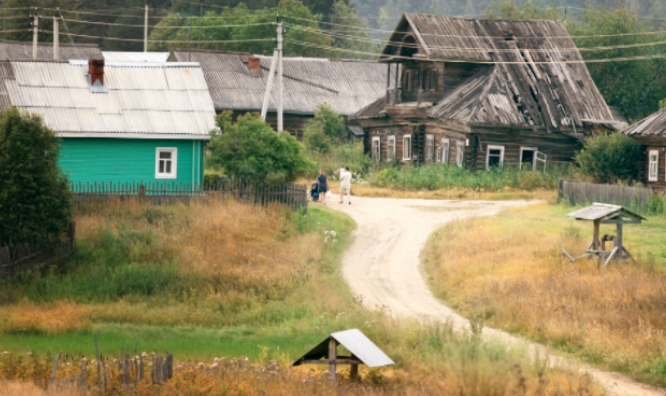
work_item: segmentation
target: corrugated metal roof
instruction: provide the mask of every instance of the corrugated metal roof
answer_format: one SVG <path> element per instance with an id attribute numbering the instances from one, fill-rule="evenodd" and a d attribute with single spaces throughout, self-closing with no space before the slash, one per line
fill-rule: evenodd
<path id="1" fill-rule="evenodd" d="M 432 116 L 461 121 L 473 125 L 492 125 L 538 127 L 548 130 L 571 130 L 574 124 L 581 128 L 586 120 L 618 130 L 623 127 L 622 120 L 616 120 L 592 79 L 580 54 L 562 22 L 529 20 L 517 21 L 450 17 L 425 14 L 405 14 L 391 37 L 391 41 L 400 43 L 407 37 L 414 37 L 418 48 L 417 60 L 445 61 L 468 62 L 466 67 L 476 62 L 476 74 L 467 78 L 461 78 L 445 92 L 439 104 L 428 113 Z M 405 47 L 392 43 L 386 46 L 382 55 L 383 59 L 399 56 L 396 60 L 401 62 Z M 378 113 L 376 107 L 370 107 L 353 115 L 359 118 L 369 118 Z M 574 60 L 578 63 L 562 63 Z"/>
<path id="2" fill-rule="evenodd" d="M 335 60 L 316 58 L 285 58 L 283 60 L 284 71 L 283 76 L 283 107 L 285 112 L 305 114 L 314 114 L 319 104 L 328 103 L 338 112 L 347 115 L 359 110 L 385 94 L 387 66 L 376 62 L 347 60 Z M 195 61 L 201 64 L 216 109 L 245 110 L 261 110 L 272 57 L 259 55 L 263 75 L 256 77 L 251 75 L 247 65 L 243 61 L 251 54 L 208 50 L 197 50 L 177 49 L 172 52 L 171 58 L 180 61 Z M 273 84 L 269 110 L 276 110 L 277 84 Z"/>
<path id="3" fill-rule="evenodd" d="M 59 48 L 59 55 L 61 60 L 82 59 L 103 59 L 102 53 L 96 44 L 77 44 L 75 45 L 61 42 Z M 32 60 L 33 47 L 31 42 L 4 40 L 0 40 L 0 61 L 11 60 Z M 46 60 L 53 60 L 53 44 L 48 42 L 38 43 L 38 54 L 37 59 Z"/>
<path id="4" fill-rule="evenodd" d="M 164 63 L 143 65 L 111 62 L 105 66 L 105 81 L 109 93 L 97 94 L 90 92 L 86 78 L 87 66 L 85 62 L 73 61 L 69 63 L 49 62 L 10 62 L 3 65 L 5 71 L 10 64 L 12 73 L 3 73 L 3 83 L 12 106 L 43 116 L 46 124 L 57 132 L 71 134 L 103 133 L 126 134 L 130 137 L 134 134 L 144 134 L 208 136 L 210 130 L 215 129 L 215 112 L 201 68 L 195 64 Z"/>
<path id="5" fill-rule="evenodd" d="M 296 366 L 302 364 L 302 360 L 316 360 L 328 357 L 328 341 L 331 337 L 348 350 L 359 360 L 371 368 L 395 364 L 394 362 L 358 329 L 352 329 L 344 331 L 333 333 L 323 341 L 299 359 L 292 365 Z"/>
<path id="6" fill-rule="evenodd" d="M 566 216 L 575 217 L 578 220 L 596 220 L 605 218 L 609 216 L 617 215 L 621 215 L 632 218 L 644 220 L 645 218 L 630 211 L 621 206 L 617 205 L 598 203 L 594 203 L 587 207 L 571 213 Z"/>
<path id="7" fill-rule="evenodd" d="M 169 52 L 126 52 L 106 51 L 102 51 L 103 56 L 106 61 L 119 62 L 166 62 L 169 56 Z"/>

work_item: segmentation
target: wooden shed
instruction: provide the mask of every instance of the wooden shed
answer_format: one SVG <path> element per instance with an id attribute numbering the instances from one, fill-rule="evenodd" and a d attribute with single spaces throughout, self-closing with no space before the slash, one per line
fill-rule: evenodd
<path id="1" fill-rule="evenodd" d="M 658 112 L 653 114 L 638 122 L 623 131 L 624 135 L 633 138 L 641 147 L 642 155 L 640 180 L 647 186 L 653 189 L 666 192 L 666 107 Z"/>
<path id="2" fill-rule="evenodd" d="M 563 23 L 559 21 L 472 19 L 423 14 L 404 14 L 378 61 L 385 64 L 389 75 L 384 96 L 349 117 L 349 122 L 364 128 L 366 151 L 379 161 L 446 163 L 477 170 L 511 166 L 515 168 L 532 170 L 541 169 L 548 164 L 567 163 L 591 135 L 622 129 L 627 124 L 606 103 L 594 83 Z"/>
<path id="3" fill-rule="evenodd" d="M 334 381 L 336 374 L 336 365 L 343 364 L 348 364 L 351 366 L 350 371 L 350 378 L 353 379 L 357 377 L 358 373 L 358 364 L 364 364 L 371 368 L 381 367 L 394 364 L 395 363 L 358 329 L 353 329 L 344 331 L 333 333 L 304 355 L 295 361 L 291 366 L 297 366 L 303 364 L 325 364 L 329 365 L 329 373 Z M 339 356 L 337 353 L 337 348 L 340 344 L 344 347 L 352 354 L 349 356 Z"/>

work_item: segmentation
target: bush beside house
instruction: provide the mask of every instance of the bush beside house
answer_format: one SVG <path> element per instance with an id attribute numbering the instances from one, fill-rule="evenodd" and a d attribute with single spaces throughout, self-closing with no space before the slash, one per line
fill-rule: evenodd
<path id="1" fill-rule="evenodd" d="M 0 242 L 26 242 L 35 241 L 63 231 L 71 219 L 71 200 L 67 178 L 58 165 L 60 147 L 55 132 L 47 127 L 40 116 L 23 113 L 13 107 L 0 113 Z"/>

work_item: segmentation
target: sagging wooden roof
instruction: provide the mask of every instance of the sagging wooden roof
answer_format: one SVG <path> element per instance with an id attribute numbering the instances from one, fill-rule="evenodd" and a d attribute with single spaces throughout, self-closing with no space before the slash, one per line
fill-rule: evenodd
<path id="1" fill-rule="evenodd" d="M 339 113 L 349 115 L 373 102 L 384 95 L 386 86 L 386 66 L 373 61 L 347 60 L 316 58 L 284 57 L 283 62 L 284 67 L 283 78 L 284 85 L 283 98 L 284 112 L 309 115 L 316 113 L 318 104 L 328 103 Z M 204 72 L 216 110 L 261 111 L 272 57 L 247 53 L 207 50 L 174 49 L 169 59 L 184 62 L 199 62 Z M 248 58 L 254 55 L 260 59 L 261 71 L 253 75 L 248 67 Z M 277 104 L 277 84 L 274 80 L 269 110 L 275 111 Z"/>
<path id="2" fill-rule="evenodd" d="M 97 44 L 77 44 L 59 43 L 59 60 L 73 60 L 104 59 L 102 53 Z M 33 46 L 31 42 L 4 40 L 0 40 L 0 61 L 13 60 L 33 60 Z M 53 43 L 44 42 L 38 44 L 37 60 L 53 60 Z"/>
<path id="3" fill-rule="evenodd" d="M 473 125 L 495 125 L 540 128 L 548 130 L 570 130 L 592 124 L 621 129 L 623 120 L 616 119 L 594 83 L 575 44 L 561 22 L 529 20 L 520 21 L 462 18 L 423 14 L 405 14 L 379 59 L 384 62 L 426 61 L 443 62 L 476 70 L 475 74 L 455 82 L 457 89 L 445 91 L 443 98 L 427 113 L 433 117 L 450 119 Z M 352 116 L 358 118 L 372 118 L 378 116 L 377 106 L 371 105 Z"/>
<path id="4" fill-rule="evenodd" d="M 623 134 L 630 137 L 662 137 L 666 136 L 666 108 L 661 110 L 639 121 L 623 131 Z"/>

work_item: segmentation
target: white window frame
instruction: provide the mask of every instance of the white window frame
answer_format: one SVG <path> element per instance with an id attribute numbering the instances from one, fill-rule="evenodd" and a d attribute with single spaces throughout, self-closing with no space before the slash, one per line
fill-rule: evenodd
<path id="1" fill-rule="evenodd" d="M 409 135 L 403 135 L 403 160 L 406 161 L 411 160 L 412 154 L 412 136 L 411 134 Z M 408 144 L 406 143 L 408 140 Z"/>
<path id="2" fill-rule="evenodd" d="M 448 138 L 444 138 L 442 139 L 441 140 L 441 148 L 442 152 L 441 159 L 441 163 L 447 163 L 449 162 L 450 150 L 450 141 Z"/>
<path id="3" fill-rule="evenodd" d="M 648 157 L 648 162 L 649 166 L 648 171 L 648 181 L 654 182 L 658 181 L 659 167 L 659 150 L 649 150 Z M 652 161 L 652 156 L 655 155 L 656 157 L 655 161 Z"/>
<path id="4" fill-rule="evenodd" d="M 156 150 L 155 173 L 155 179 L 177 179 L 177 162 L 178 152 L 177 148 L 173 147 L 157 147 Z M 171 173 L 165 173 L 167 172 L 161 173 L 159 172 L 160 158 L 160 152 L 171 152 Z"/>
<path id="5" fill-rule="evenodd" d="M 426 151 L 425 156 L 426 161 L 429 161 L 434 162 L 435 158 L 435 143 L 434 136 L 427 133 L 426 138 L 426 148 L 425 146 Z"/>
<path id="6" fill-rule="evenodd" d="M 441 163 L 442 148 L 440 147 L 436 147 L 435 149 L 436 157 L 435 162 L 437 163 Z"/>
<path id="7" fill-rule="evenodd" d="M 488 145 L 486 149 L 486 170 L 490 170 L 489 164 L 490 152 L 492 150 L 499 150 L 500 152 L 499 167 L 497 168 L 501 169 L 503 168 L 504 154 L 505 150 L 505 146 L 493 145 Z"/>
<path id="8" fill-rule="evenodd" d="M 395 159 L 396 157 L 396 140 L 394 135 L 387 137 L 387 162 L 389 162 Z"/>
<path id="9" fill-rule="evenodd" d="M 373 160 L 378 161 L 382 160 L 381 159 L 381 138 L 378 136 L 374 136 L 376 137 L 372 137 L 372 154 Z"/>
<path id="10" fill-rule="evenodd" d="M 463 141 L 457 141 L 456 144 L 456 165 L 459 167 L 463 167 L 464 161 L 464 154 L 465 142 Z"/>
<path id="11" fill-rule="evenodd" d="M 526 151 L 533 151 L 534 153 L 532 163 L 532 170 L 534 171 L 536 168 L 536 158 L 538 150 L 538 148 L 534 147 L 521 147 L 520 149 L 520 153 L 519 162 L 520 160 L 519 166 L 519 170 L 523 171 L 522 170 L 523 160 L 523 152 Z"/>

